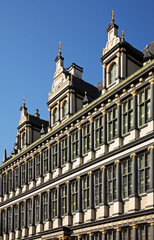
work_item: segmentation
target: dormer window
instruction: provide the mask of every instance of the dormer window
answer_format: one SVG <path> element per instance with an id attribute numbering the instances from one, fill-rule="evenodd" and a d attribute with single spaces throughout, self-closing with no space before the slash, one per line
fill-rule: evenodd
<path id="1" fill-rule="evenodd" d="M 62 118 L 66 117 L 66 116 L 68 112 L 68 106 L 67 101 L 64 101 L 62 107 Z"/>
<path id="2" fill-rule="evenodd" d="M 114 83 L 116 79 L 116 63 L 113 63 L 110 68 L 110 72 L 109 83 L 110 84 Z"/>
<path id="3" fill-rule="evenodd" d="M 53 124 L 55 124 L 58 120 L 58 111 L 56 107 L 53 112 Z"/>

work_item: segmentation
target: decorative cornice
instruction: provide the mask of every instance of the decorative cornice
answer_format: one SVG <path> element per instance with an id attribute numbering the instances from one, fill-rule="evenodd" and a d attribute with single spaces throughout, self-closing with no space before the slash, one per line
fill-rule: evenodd
<path id="1" fill-rule="evenodd" d="M 138 92 L 135 90 L 131 92 L 131 95 L 136 96 L 138 95 Z"/>
<path id="2" fill-rule="evenodd" d="M 92 232 L 88 234 L 90 235 L 88 236 L 92 236 L 96 235 Z"/>
<path id="3" fill-rule="evenodd" d="M 154 78 L 153 78 L 149 80 L 150 85 L 151 84 L 154 84 Z"/>
<path id="4" fill-rule="evenodd" d="M 102 112 L 103 116 L 105 114 L 107 114 L 107 110 L 105 108 Z"/>
<path id="5" fill-rule="evenodd" d="M 134 229 L 137 229 L 138 227 L 137 223 L 136 225 L 134 225 L 130 226 Z"/>
<path id="6" fill-rule="evenodd" d="M 88 174 L 89 175 L 93 174 L 93 172 L 91 171 L 89 171 Z"/>
<path id="7" fill-rule="evenodd" d="M 82 178 L 79 176 L 75 178 L 77 179 L 75 180 L 80 180 Z"/>
<path id="8" fill-rule="evenodd" d="M 149 146 L 148 148 L 148 152 L 149 151 L 154 149 L 154 146 Z"/>
<path id="9" fill-rule="evenodd" d="M 122 230 L 122 228 L 120 227 L 118 228 L 116 228 L 117 233 L 118 232 L 121 232 Z"/>
<path id="10" fill-rule="evenodd" d="M 132 153 L 130 156 L 130 158 L 136 157 L 137 156 L 136 153 Z"/>
<path id="11" fill-rule="evenodd" d="M 117 160 L 113 163 L 116 164 L 121 163 L 121 161 L 119 160 Z"/>
<path id="12" fill-rule="evenodd" d="M 117 101 L 116 102 L 117 105 L 121 105 L 123 103 L 119 100 Z"/>
<path id="13" fill-rule="evenodd" d="M 102 234 L 107 234 L 107 230 L 104 230 L 100 232 L 104 233 Z"/>
<path id="14" fill-rule="evenodd" d="M 100 166 L 100 170 L 102 170 L 106 169 L 106 166 L 102 166 L 101 168 Z"/>

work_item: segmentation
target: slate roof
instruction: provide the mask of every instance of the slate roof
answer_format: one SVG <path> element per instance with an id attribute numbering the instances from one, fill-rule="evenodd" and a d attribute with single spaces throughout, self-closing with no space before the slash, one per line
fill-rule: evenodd
<path id="1" fill-rule="evenodd" d="M 152 42 L 152 43 L 146 46 L 147 47 L 143 49 L 142 52 L 144 54 L 143 59 L 143 61 L 146 61 L 150 59 L 150 60 L 154 59 L 154 42 Z"/>

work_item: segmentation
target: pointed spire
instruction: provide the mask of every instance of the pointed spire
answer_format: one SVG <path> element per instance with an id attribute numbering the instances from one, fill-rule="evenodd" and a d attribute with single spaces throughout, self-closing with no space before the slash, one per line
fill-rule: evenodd
<path id="1" fill-rule="evenodd" d="M 3 161 L 4 163 L 7 159 L 7 152 L 5 148 L 4 150 Z"/>
<path id="2" fill-rule="evenodd" d="M 61 48 L 62 50 L 61 42 L 59 42 L 59 46 L 58 47 L 59 51 L 58 55 L 61 56 Z"/>
<path id="3" fill-rule="evenodd" d="M 42 137 L 45 133 L 44 124 L 42 124 L 42 128 L 40 132 L 41 136 Z"/>

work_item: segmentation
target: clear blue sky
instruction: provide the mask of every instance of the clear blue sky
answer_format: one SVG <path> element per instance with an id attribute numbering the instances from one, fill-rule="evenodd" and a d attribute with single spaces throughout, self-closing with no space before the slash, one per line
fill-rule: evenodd
<path id="1" fill-rule="evenodd" d="M 69 67 L 74 62 L 84 68 L 83 79 L 95 85 L 102 80 L 102 69 L 100 59 L 102 50 L 105 46 L 107 39 L 106 29 L 111 19 L 111 11 L 115 10 L 115 21 L 119 28 L 119 36 L 124 29 L 125 35 L 125 40 L 141 51 L 146 45 L 151 43 L 154 39 L 154 15 L 153 17 L 154 3 L 152 0 L 147 1 L 139 0 L 120 1 L 90 0 L 15 0 L 0 0 L 0 162 L 2 161 L 4 148 L 6 148 L 9 156 L 12 150 L 17 132 L 17 128 L 20 117 L 20 109 L 24 96 L 26 100 L 26 104 L 29 113 L 34 114 L 37 107 L 40 110 L 41 118 L 48 119 L 48 111 L 46 103 L 48 99 L 48 93 L 51 89 L 55 68 L 55 64 L 54 60 L 58 52 L 58 42 L 61 41 L 65 67 Z"/>

